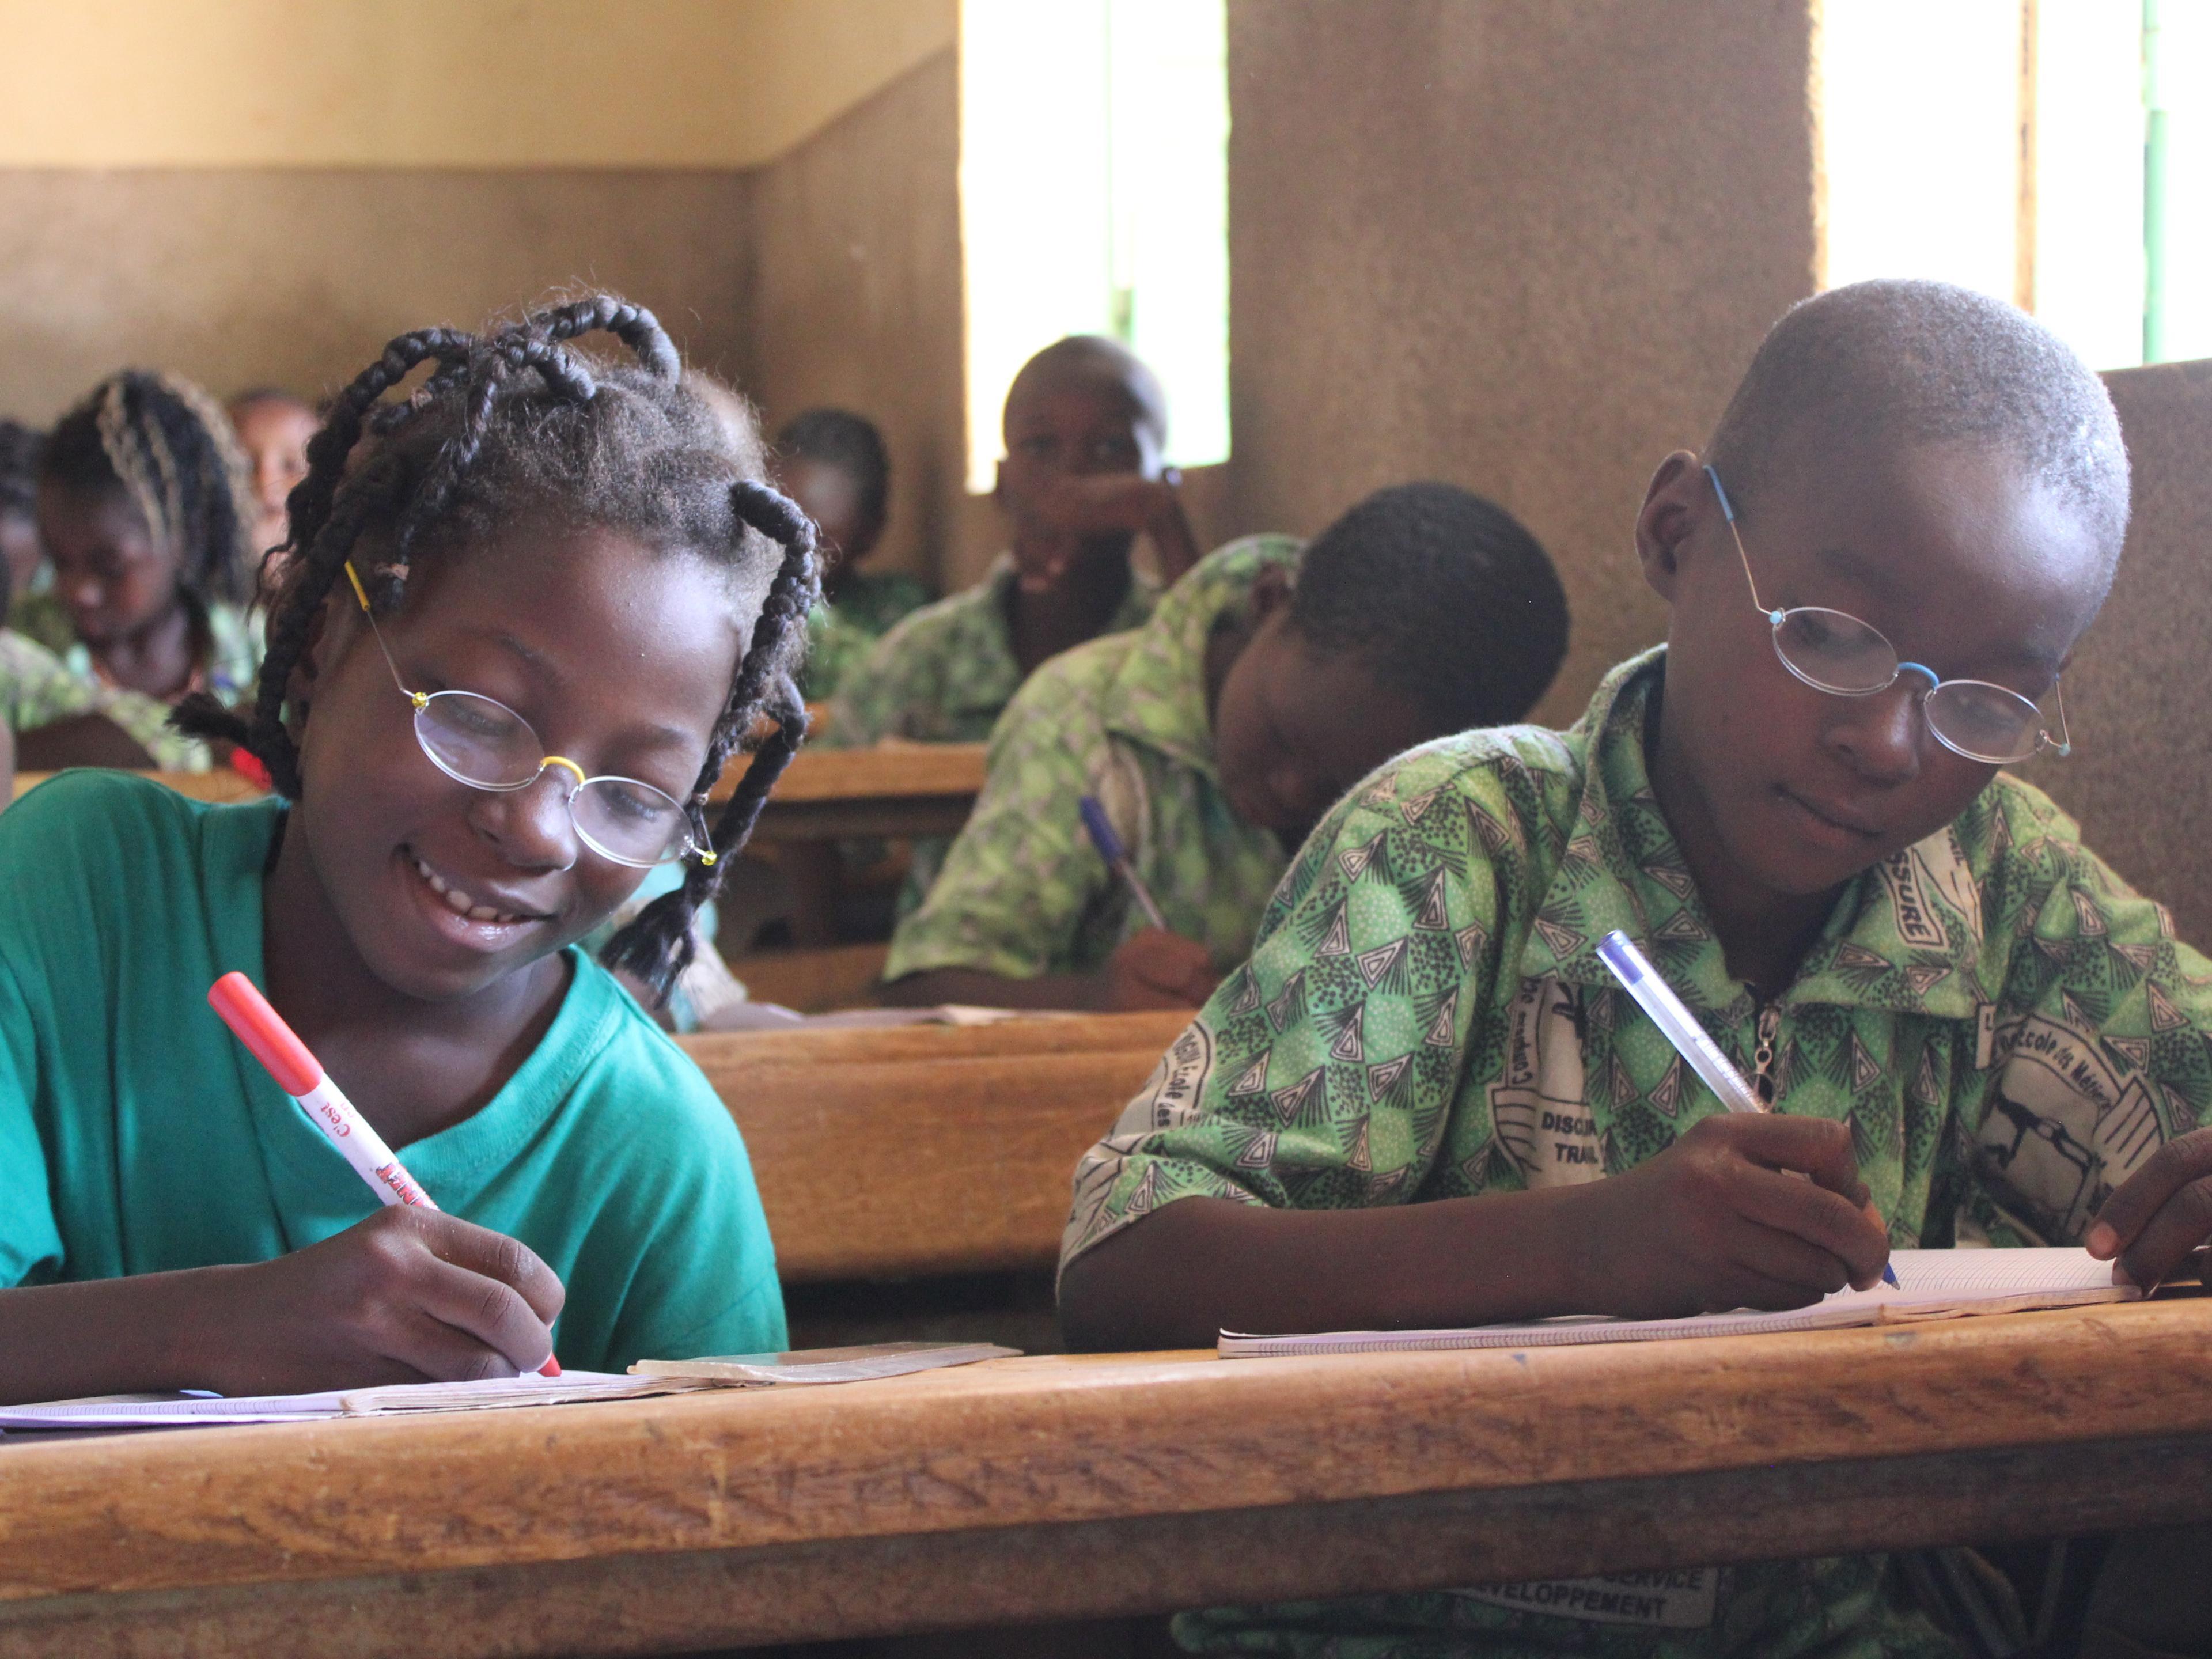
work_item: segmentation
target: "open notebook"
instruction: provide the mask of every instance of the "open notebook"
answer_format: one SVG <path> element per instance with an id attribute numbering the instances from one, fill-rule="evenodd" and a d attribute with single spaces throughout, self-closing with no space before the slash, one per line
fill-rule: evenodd
<path id="1" fill-rule="evenodd" d="M 356 1417 L 500 1409 L 650 1396 L 733 1387 L 807 1385 L 874 1380 L 1015 1354 L 1018 1351 L 988 1345 L 905 1341 L 857 1347 L 738 1355 L 681 1362 L 641 1361 L 629 1376 L 569 1370 L 556 1379 L 532 1373 L 512 1379 L 396 1385 L 288 1395 L 230 1397 L 200 1392 L 112 1395 L 0 1408 L 0 1430 L 88 1430 L 325 1420 Z"/>
<path id="2" fill-rule="evenodd" d="M 1633 1321 L 1598 1316 L 1574 1316 L 1455 1329 L 1347 1332 L 1277 1336 L 1221 1333 L 1218 1352 L 1226 1358 L 1473 1348 L 1507 1348 L 1663 1340 L 1839 1328 L 2139 1299 L 2141 1290 L 2113 1284 L 2112 1262 L 2094 1260 L 2081 1249 L 1895 1250 L 1890 1259 L 1901 1284 L 1838 1291 L 1807 1308 L 1774 1312 L 1744 1310 L 1673 1319 Z"/>

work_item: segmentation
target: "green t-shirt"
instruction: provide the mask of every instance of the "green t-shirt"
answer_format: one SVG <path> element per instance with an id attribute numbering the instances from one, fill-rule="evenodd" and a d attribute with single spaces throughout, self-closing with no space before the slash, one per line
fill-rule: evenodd
<path id="1" fill-rule="evenodd" d="M 126 774 L 64 773 L 0 814 L 0 1285 L 40 1284 L 267 1260 L 329 1237 L 374 1212 L 377 1199 L 211 1012 L 205 991 L 226 970 L 263 979 L 262 878 L 280 810 L 274 800 L 210 807 Z M 566 1367 L 617 1370 L 636 1359 L 780 1349 L 787 1331 L 768 1229 L 737 1128 L 702 1075 L 598 966 L 571 948 L 568 991 L 540 1044 L 489 1103 L 462 1122 L 404 1146 L 406 1166 L 444 1209 L 529 1244 L 567 1285 L 556 1346 Z"/>

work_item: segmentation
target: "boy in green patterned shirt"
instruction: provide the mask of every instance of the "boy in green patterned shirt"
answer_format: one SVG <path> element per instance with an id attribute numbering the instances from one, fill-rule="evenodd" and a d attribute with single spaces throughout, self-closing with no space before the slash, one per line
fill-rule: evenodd
<path id="1" fill-rule="evenodd" d="M 2081 844 L 2070 820 L 1996 765 L 2065 741 L 2057 675 L 2108 589 L 2127 518 L 2127 460 L 2104 388 L 2052 335 L 2009 306 L 1939 283 L 1880 283 L 1836 290 L 1798 307 L 1771 332 L 1703 456 L 1670 455 L 1654 477 L 1635 528 L 1645 577 L 1671 606 L 1668 645 L 1615 669 L 1576 727 L 1467 733 L 1406 756 L 1370 779 L 1313 836 L 1269 905 L 1252 958 L 1223 984 L 1113 1131 L 1081 1164 L 1063 1254 L 1062 1316 L 1078 1344 L 1150 1348 L 1211 1343 L 1216 1331 L 1448 1326 L 1574 1313 L 1646 1316 L 1798 1305 L 1878 1276 L 1891 1246 L 2081 1243 L 2140 1285 L 2163 1279 L 2203 1238 L 2212 1179 L 2212 966 Z M 1186 1616 L 1177 1635 L 1194 1650 L 1340 1656 L 1950 1655 L 1960 1650 L 1906 1601 L 1882 1557 L 1692 1571 L 1662 1598 L 1609 1595 L 1601 1581 L 1488 1586 Z M 1613 927 L 1633 936 L 1774 1107 L 1773 1115 L 1728 1115 L 1593 957 Z"/>
<path id="2" fill-rule="evenodd" d="M 1567 635 L 1565 596 L 1544 550 L 1503 509 L 1450 485 L 1424 483 L 1381 491 L 1352 509 L 1305 549 L 1287 536 L 1256 536 L 1216 551 L 1167 592 L 1145 628 L 1079 646 L 1038 670 L 999 722 L 983 793 L 922 907 L 900 924 L 885 969 L 892 1000 L 1059 1007 L 1195 1007 L 1242 955 L 1291 850 L 1349 785 L 1389 756 L 1437 734 L 1525 715 L 1555 672 Z M 1077 808 L 1086 794 L 1098 799 L 1167 925 L 1152 927 L 1087 839 Z"/>

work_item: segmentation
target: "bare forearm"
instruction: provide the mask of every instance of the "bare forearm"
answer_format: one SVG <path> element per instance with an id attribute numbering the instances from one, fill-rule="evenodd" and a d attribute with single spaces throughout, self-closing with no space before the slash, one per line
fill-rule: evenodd
<path id="1" fill-rule="evenodd" d="M 1588 1297 L 1575 1189 L 1571 1187 L 1352 1211 L 1279 1211 L 1216 1198 L 1185 1198 L 1165 1206 L 1071 1263 L 1060 1281 L 1060 1316 L 1069 1346 L 1080 1351 L 1211 1346 L 1222 1328 L 1261 1334 L 1338 1329 L 1451 1327 L 1555 1314 L 1581 1306 Z"/>
<path id="2" fill-rule="evenodd" d="M 880 1000 L 887 1005 L 924 1007 L 951 1003 L 990 1007 L 1084 1011 L 1099 1007 L 1103 988 L 1101 975 L 1058 974 L 1021 979 L 973 969 L 948 968 L 909 974 L 881 988 Z"/>
<path id="3" fill-rule="evenodd" d="M 1170 488 L 1164 492 L 1161 504 L 1147 522 L 1146 531 L 1155 551 L 1163 580 L 1170 585 L 1199 561 L 1201 552 L 1178 492 Z"/>
<path id="4" fill-rule="evenodd" d="M 216 1280 L 238 1270 L 219 1267 L 0 1291 L 0 1403 L 23 1403 L 104 1393 L 208 1386 L 193 1334 L 207 1326 L 192 1310 L 207 1306 Z"/>

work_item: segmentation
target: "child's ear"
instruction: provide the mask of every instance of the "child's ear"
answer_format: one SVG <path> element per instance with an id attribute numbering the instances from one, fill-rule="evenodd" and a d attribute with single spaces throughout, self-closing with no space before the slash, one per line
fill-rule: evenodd
<path id="1" fill-rule="evenodd" d="M 1284 566 L 1277 564 L 1263 568 L 1255 580 L 1249 600 L 1248 623 L 1255 625 L 1266 620 L 1278 611 L 1287 607 L 1294 590 L 1294 574 Z"/>
<path id="2" fill-rule="evenodd" d="M 1002 512 L 1007 510 L 1005 496 L 1004 472 L 1006 461 L 1002 456 L 996 464 L 991 496 L 994 502 Z"/>
<path id="3" fill-rule="evenodd" d="M 333 606 L 339 602 L 340 592 L 335 589 L 308 620 L 305 641 L 286 683 L 286 703 L 303 720 L 311 704 L 313 689 L 320 671 L 320 659 L 331 637 L 330 625 Z M 349 601 L 349 591 L 344 596 Z"/>
<path id="4" fill-rule="evenodd" d="M 1634 526 L 1637 553 L 1646 583 L 1663 599 L 1673 604 L 1679 579 L 1679 551 L 1695 529 L 1698 518 L 1697 500 L 1705 483 L 1697 454 L 1688 451 L 1675 451 L 1662 460 L 1650 479 Z"/>

